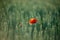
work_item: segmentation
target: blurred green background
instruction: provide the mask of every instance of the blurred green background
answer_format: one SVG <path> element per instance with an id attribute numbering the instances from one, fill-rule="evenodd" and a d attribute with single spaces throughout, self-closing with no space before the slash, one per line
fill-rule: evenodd
<path id="1" fill-rule="evenodd" d="M 59 19 L 60 15 L 60 0 L 0 0 L 0 40 L 60 40 L 60 17 Z M 38 21 L 36 21 L 38 22 L 32 25 L 29 24 L 29 19 L 32 18 L 37 18 Z M 22 28 L 20 24 L 20 22 L 22 24 Z"/>

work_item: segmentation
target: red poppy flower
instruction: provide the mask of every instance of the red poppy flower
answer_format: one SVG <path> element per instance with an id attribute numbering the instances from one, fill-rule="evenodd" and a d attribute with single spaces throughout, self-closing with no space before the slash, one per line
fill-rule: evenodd
<path id="1" fill-rule="evenodd" d="M 29 21 L 30 24 L 35 24 L 37 21 L 37 19 L 35 18 L 31 18 Z"/>

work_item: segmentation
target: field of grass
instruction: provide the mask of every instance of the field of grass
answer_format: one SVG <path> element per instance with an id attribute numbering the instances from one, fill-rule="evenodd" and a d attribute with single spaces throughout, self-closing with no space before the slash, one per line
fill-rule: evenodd
<path id="1" fill-rule="evenodd" d="M 7 1 L 2 0 L 1 2 L 0 0 L 0 40 L 60 40 L 60 18 L 59 20 L 60 14 L 60 9 L 59 11 L 60 5 L 59 6 L 60 2 L 59 0 L 58 1 L 56 0 L 5 0 Z M 32 25 L 29 24 L 29 19 L 32 18 L 37 18 L 38 21 L 36 21 L 38 22 Z M 20 24 L 20 22 L 22 24 L 22 28 Z"/>

